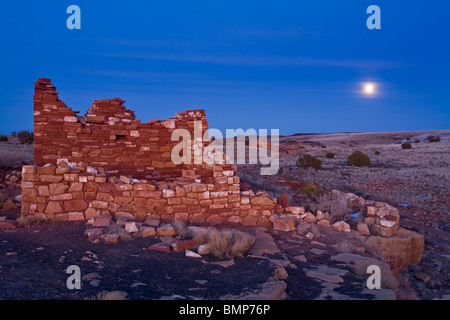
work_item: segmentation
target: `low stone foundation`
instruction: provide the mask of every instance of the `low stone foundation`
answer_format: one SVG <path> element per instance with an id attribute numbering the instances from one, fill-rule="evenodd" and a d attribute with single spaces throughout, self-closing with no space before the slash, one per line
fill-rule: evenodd
<path id="1" fill-rule="evenodd" d="M 191 170 L 182 170 L 182 177 L 162 181 L 134 178 L 126 176 L 107 176 L 104 169 L 89 166 L 84 163 L 67 162 L 66 159 L 59 159 L 57 165 L 49 164 L 42 166 L 22 166 L 22 198 L 21 215 L 25 217 L 30 215 L 43 220 L 49 219 L 57 221 L 75 221 L 88 220 L 103 215 L 126 218 L 126 220 L 144 221 L 149 218 L 166 221 L 181 220 L 191 223 L 238 223 L 255 226 L 268 226 L 280 231 L 295 231 L 299 223 L 316 224 L 345 232 L 350 232 L 350 225 L 341 220 L 331 225 L 329 213 L 318 210 L 315 214 L 308 212 L 301 206 L 291 206 L 281 207 L 275 199 L 270 198 L 265 192 L 241 191 L 239 178 L 236 174 L 237 167 L 233 165 L 214 166 L 209 177 L 202 177 Z M 333 190 L 347 200 L 347 206 L 359 210 L 362 218 L 356 229 L 363 235 L 379 235 L 385 237 L 391 237 L 397 232 L 399 224 L 399 215 L 397 209 L 385 203 L 365 200 L 353 194 Z"/>
<path id="2" fill-rule="evenodd" d="M 52 219 L 58 221 L 73 221 L 88 220 L 101 215 L 126 216 L 128 220 L 143 221 L 147 219 L 170 220 L 183 220 L 192 223 L 207 223 L 214 224 L 231 222 L 247 225 L 272 226 L 271 217 L 274 213 L 276 200 L 263 195 L 257 195 L 252 191 L 240 191 L 240 181 L 236 174 L 236 166 L 214 166 L 213 178 L 194 178 L 184 174 L 184 177 L 161 181 L 134 178 L 125 176 L 107 177 L 103 169 L 87 166 L 83 163 L 69 163 L 64 160 L 58 160 L 58 165 L 49 164 L 42 166 L 22 166 L 22 206 L 21 213 L 23 217 L 31 215 L 40 219 Z"/>

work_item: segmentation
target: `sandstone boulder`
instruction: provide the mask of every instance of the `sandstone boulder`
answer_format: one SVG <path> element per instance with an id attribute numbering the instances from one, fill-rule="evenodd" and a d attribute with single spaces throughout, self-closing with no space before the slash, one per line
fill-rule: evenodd
<path id="1" fill-rule="evenodd" d="M 338 221 L 332 225 L 332 228 L 338 231 L 345 232 L 349 232 L 351 231 L 350 226 L 349 224 L 343 221 Z"/>
<path id="2" fill-rule="evenodd" d="M 393 237 L 373 236 L 368 237 L 364 243 L 366 250 L 383 261 L 389 264 L 393 273 L 396 275 L 400 274 L 409 264 L 417 264 L 421 261 L 424 248 L 424 236 L 416 232 L 404 229 L 405 228 L 399 228 L 398 232 Z"/>
<path id="3" fill-rule="evenodd" d="M 273 221 L 273 229 L 276 230 L 285 232 L 294 231 L 296 230 L 296 219 L 291 217 L 288 215 L 282 215 L 278 216 L 273 216 L 272 223 Z"/>

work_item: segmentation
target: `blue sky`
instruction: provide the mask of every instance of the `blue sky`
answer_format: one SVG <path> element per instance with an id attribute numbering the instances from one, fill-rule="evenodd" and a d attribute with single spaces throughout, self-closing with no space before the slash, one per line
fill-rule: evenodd
<path id="1" fill-rule="evenodd" d="M 154 119 L 166 119 L 185 109 L 205 109 L 210 126 L 224 131 L 228 128 L 280 129 L 280 134 L 292 134 L 301 132 L 394 131 L 450 129 L 450 26 L 448 22 L 450 3 L 442 0 L 424 1 L 347 0 L 301 1 L 154 1 L 44 1 L 7 1 L 1 5 L 0 32 L 1 41 L 0 60 L 0 133 L 4 134 L 34 127 L 32 114 L 34 82 L 40 77 L 50 78 L 60 93 L 60 99 L 83 115 L 95 99 L 120 97 L 126 101 L 125 106 L 130 109 L 144 122 Z M 73 3 L 81 8 L 81 30 L 68 30 L 66 8 Z M 381 8 L 381 30 L 368 30 L 366 8 L 373 3 Z M 369 97 L 361 93 L 362 85 L 368 81 L 376 84 L 376 94 Z"/>

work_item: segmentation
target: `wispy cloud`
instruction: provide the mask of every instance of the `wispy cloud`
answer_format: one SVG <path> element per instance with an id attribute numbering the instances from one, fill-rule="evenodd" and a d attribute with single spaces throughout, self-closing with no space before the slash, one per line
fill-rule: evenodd
<path id="1" fill-rule="evenodd" d="M 322 34 L 318 31 L 310 30 L 305 30 L 296 28 L 296 29 L 275 30 L 271 30 L 252 28 L 240 28 L 238 29 L 234 29 L 228 32 L 237 37 L 248 37 L 271 38 L 280 38 L 278 37 L 294 38 L 306 36 L 318 36 Z"/>
<path id="2" fill-rule="evenodd" d="M 123 58 L 158 60 L 185 62 L 204 63 L 239 66 L 281 67 L 305 67 L 309 66 L 316 67 L 333 67 L 342 68 L 365 69 L 393 69 L 401 67 L 401 63 L 394 61 L 355 59 L 333 59 L 325 58 L 295 57 L 284 57 L 244 56 L 205 55 L 162 53 L 132 53 L 122 54 L 118 53 L 116 54 L 106 54 L 109 56 Z"/>

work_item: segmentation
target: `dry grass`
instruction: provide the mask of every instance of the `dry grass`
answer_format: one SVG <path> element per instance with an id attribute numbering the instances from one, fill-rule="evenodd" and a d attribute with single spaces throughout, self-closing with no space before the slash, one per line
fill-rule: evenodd
<path id="1" fill-rule="evenodd" d="M 427 136 L 431 133 L 388 133 L 320 135 L 293 137 L 286 137 L 281 145 L 293 144 L 304 145 L 304 140 L 327 143 L 327 150 L 314 145 L 305 145 L 305 151 L 318 157 L 322 157 L 322 170 L 317 170 L 291 167 L 293 163 L 299 154 L 282 154 L 280 161 L 280 178 L 303 182 L 316 185 L 327 191 L 335 189 L 354 193 L 368 199 L 386 202 L 394 205 L 403 204 L 414 212 L 437 213 L 445 220 L 450 221 L 450 208 L 447 203 L 450 199 L 450 159 L 449 155 L 450 137 L 450 130 L 439 133 L 442 137 L 440 142 L 436 143 L 423 142 Z M 357 149 L 371 156 L 371 166 L 362 168 L 347 166 L 347 157 Z M 409 150 L 402 150 L 400 141 L 406 139 L 408 134 L 411 141 L 418 139 L 422 142 L 413 144 L 413 148 Z M 335 158 L 329 159 L 325 157 L 327 151 L 335 153 Z M 371 187 L 379 182 L 381 187 Z M 374 151 L 381 153 L 375 157 Z M 300 202 L 292 205 L 305 205 Z M 355 146 L 350 148 L 349 141 Z"/>
<path id="2" fill-rule="evenodd" d="M 308 206 L 311 210 L 315 212 L 319 210 L 330 213 L 330 221 L 333 223 L 337 221 L 344 220 L 349 214 L 353 213 L 353 210 L 347 206 L 347 201 L 342 197 L 340 197 L 329 192 L 322 196 L 318 197 L 316 202 L 309 200 L 308 202 Z"/>
<path id="3" fill-rule="evenodd" d="M 29 227 L 41 224 L 50 224 L 56 222 L 56 220 L 54 219 L 44 219 L 36 217 L 33 215 L 29 215 L 27 216 L 22 216 L 20 217 L 16 220 L 19 225 L 25 227 Z"/>
<path id="4" fill-rule="evenodd" d="M 187 223 L 185 221 L 181 220 L 175 220 L 171 224 L 177 233 L 177 238 L 182 239 L 191 238 L 192 236 L 192 231 L 187 227 Z"/>
<path id="5" fill-rule="evenodd" d="M 24 164 L 32 163 L 33 161 L 33 153 L 28 150 L 24 149 L 13 150 L 1 149 L 0 152 L 0 168 L 16 167 L 21 165 Z"/>
<path id="6" fill-rule="evenodd" d="M 198 228 L 193 231 L 193 238 L 200 244 L 205 244 L 211 249 L 211 254 L 220 259 L 230 259 L 236 257 L 243 257 L 243 254 L 252 247 L 256 239 L 250 234 L 233 229 L 229 229 L 219 230 L 213 227 L 208 227 L 206 228 Z"/>
<path id="7" fill-rule="evenodd" d="M 239 167 L 237 174 L 239 176 L 241 183 L 245 182 L 249 184 L 256 191 L 265 191 L 269 193 L 271 197 L 276 198 L 280 197 L 283 193 L 287 191 L 288 187 L 279 186 L 275 185 L 270 181 L 270 177 L 261 175 L 258 167 L 258 171 L 249 170 L 245 170 L 245 166 L 241 166 L 243 167 Z"/>

